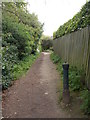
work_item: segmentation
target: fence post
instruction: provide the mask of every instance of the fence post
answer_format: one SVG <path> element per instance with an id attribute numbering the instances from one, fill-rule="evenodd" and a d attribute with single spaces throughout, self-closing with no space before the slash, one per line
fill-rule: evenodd
<path id="1" fill-rule="evenodd" d="M 64 103 L 69 104 L 70 100 L 70 96 L 69 87 L 69 83 L 68 74 L 69 64 L 67 63 L 63 63 L 62 67 L 63 65 L 63 99 Z"/>

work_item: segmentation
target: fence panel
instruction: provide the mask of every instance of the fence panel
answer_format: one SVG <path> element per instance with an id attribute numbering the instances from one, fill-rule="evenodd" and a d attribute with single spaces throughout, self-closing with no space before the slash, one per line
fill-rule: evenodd
<path id="1" fill-rule="evenodd" d="M 90 26 L 86 27 L 82 29 L 77 31 L 63 36 L 57 39 L 53 40 L 53 46 L 55 53 L 59 55 L 62 59 L 64 62 L 68 62 L 70 65 L 75 66 L 79 69 L 83 69 L 82 68 L 85 70 L 86 74 L 86 77 L 87 85 L 90 89 Z"/>

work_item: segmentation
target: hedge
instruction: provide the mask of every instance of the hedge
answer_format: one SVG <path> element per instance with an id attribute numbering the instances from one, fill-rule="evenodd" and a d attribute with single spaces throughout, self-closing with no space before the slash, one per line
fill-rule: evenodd
<path id="1" fill-rule="evenodd" d="M 90 1 L 88 1 L 82 8 L 80 11 L 81 12 L 79 12 L 71 19 L 67 22 L 60 26 L 57 31 L 53 33 L 53 39 L 54 39 L 64 36 L 66 34 L 76 31 L 85 27 L 89 25 L 90 25 Z"/>

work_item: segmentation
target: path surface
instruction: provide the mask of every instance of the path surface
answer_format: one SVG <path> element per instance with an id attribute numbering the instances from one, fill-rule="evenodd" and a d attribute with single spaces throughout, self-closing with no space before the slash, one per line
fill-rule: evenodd
<path id="1" fill-rule="evenodd" d="M 16 118 L 64 118 L 70 117 L 65 112 L 60 109 L 58 103 L 58 99 L 56 91 L 56 87 L 59 79 L 60 79 L 55 66 L 50 59 L 50 54 L 48 53 L 42 53 L 40 56 L 32 66 L 28 72 L 27 72 L 26 76 L 21 78 L 21 79 L 16 81 L 14 85 L 7 90 L 5 94 L 5 97 L 3 97 L 3 109 L 2 114 L 3 112 L 3 117 Z"/>

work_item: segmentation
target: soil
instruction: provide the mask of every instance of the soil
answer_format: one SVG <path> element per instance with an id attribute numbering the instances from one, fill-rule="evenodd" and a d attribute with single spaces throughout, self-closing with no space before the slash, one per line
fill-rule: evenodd
<path id="1" fill-rule="evenodd" d="M 5 118 L 69 118 L 71 117 L 71 113 L 64 110 L 58 105 L 58 100 L 57 87 L 59 83 L 60 79 L 59 73 L 57 72 L 56 67 L 52 62 L 50 59 L 50 53 L 43 52 L 28 71 L 26 75 L 19 79 L 20 80 L 15 81 L 14 85 L 7 89 L 8 90 L 3 91 L 2 104 L 2 116 Z"/>

